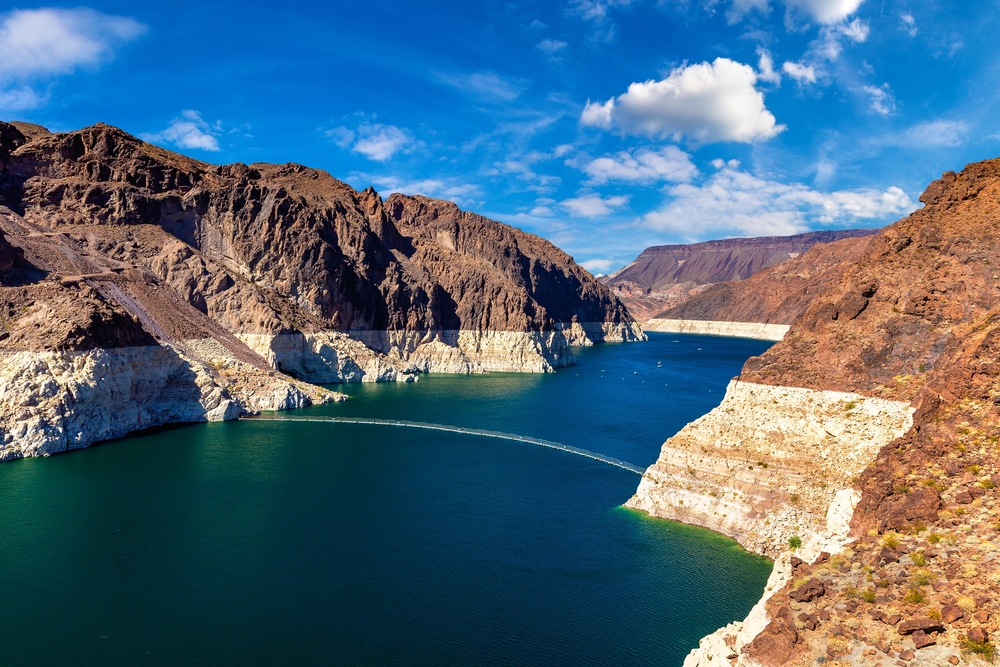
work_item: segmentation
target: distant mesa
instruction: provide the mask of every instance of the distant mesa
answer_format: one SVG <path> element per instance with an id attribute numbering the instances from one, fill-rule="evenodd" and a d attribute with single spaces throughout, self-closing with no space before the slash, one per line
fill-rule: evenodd
<path id="1" fill-rule="evenodd" d="M 718 283 L 745 280 L 771 266 L 800 256 L 817 244 L 826 244 L 842 240 L 869 237 L 879 231 L 874 229 L 856 229 L 852 230 L 827 230 L 782 237 L 735 238 L 690 244 L 653 246 L 643 251 L 636 260 L 622 270 L 598 279 L 611 288 L 639 321 L 644 322 L 686 302 Z"/>

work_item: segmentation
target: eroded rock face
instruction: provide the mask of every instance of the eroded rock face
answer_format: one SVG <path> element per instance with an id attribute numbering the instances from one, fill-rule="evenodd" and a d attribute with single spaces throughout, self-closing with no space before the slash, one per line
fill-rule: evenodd
<path id="1" fill-rule="evenodd" d="M 9 158 L 0 182 L 2 201 L 39 228 L 59 229 L 90 256 L 102 256 L 104 266 L 144 270 L 233 335 L 253 341 L 279 367 L 332 381 L 397 378 L 415 371 L 546 370 L 573 362 L 566 346 L 598 342 L 643 340 L 644 336 L 620 302 L 566 255 L 542 239 L 459 209 L 449 202 L 395 195 L 386 203 L 371 189 L 359 193 L 323 172 L 296 165 L 208 165 L 150 146 L 110 126 L 98 125 L 80 131 L 8 141 Z M 463 332 L 516 333 L 501 344 Z M 297 336 L 305 345 L 285 344 Z"/>
<path id="2" fill-rule="evenodd" d="M 812 665 L 822 660 L 857 665 L 912 660 L 912 664 L 958 664 L 974 628 L 984 644 L 975 647 L 988 652 L 994 646 L 1000 612 L 994 587 L 1000 578 L 996 547 L 1000 534 L 997 487 L 1000 475 L 1000 285 L 997 266 L 1000 261 L 1000 160 L 973 164 L 930 185 L 922 200 L 927 206 L 876 235 L 859 259 L 811 301 L 781 342 L 745 364 L 740 380 L 762 385 L 840 392 L 912 406 L 912 428 L 878 445 L 844 492 L 854 494 L 857 503 L 841 513 L 851 532 L 825 549 L 830 557 L 814 561 L 799 552 L 793 576 L 786 552 L 778 556 L 765 598 L 747 618 L 705 638 L 685 665 L 719 666 L 717 646 L 748 647 L 771 621 L 761 610 L 789 607 L 801 642 L 783 664 Z M 807 600 L 799 587 L 814 579 L 823 582 L 825 595 Z M 691 455 L 693 473 L 684 483 L 696 491 L 702 476 Z M 731 664 L 757 665 L 751 654 L 740 653 Z M 772 440 L 777 448 L 786 440 L 786 434 L 775 429 Z M 671 459 L 672 442 L 668 441 L 662 459 Z M 684 477 L 676 464 L 664 473 Z M 731 452 L 725 461 L 735 463 L 740 455 Z M 704 451 L 714 454 L 706 433 Z M 788 488 L 779 475 L 774 485 Z M 702 521 L 705 511 L 689 515 Z M 755 409 L 769 410 L 762 400 Z M 814 452 L 823 440 L 813 439 Z"/>
<path id="3" fill-rule="evenodd" d="M 359 193 L 323 172 L 296 165 L 208 165 L 142 142 L 113 127 L 101 125 L 56 135 L 34 125 L 0 123 L 0 438 L 0 460 L 62 451 L 165 422 L 228 419 L 259 410 L 298 407 L 338 396 L 305 382 L 409 380 L 421 372 L 545 371 L 574 362 L 569 346 L 645 338 L 622 305 L 569 257 L 542 239 L 431 199 L 396 196 L 387 204 L 371 189 Z"/>
<path id="4" fill-rule="evenodd" d="M 841 243 L 842 239 L 869 238 L 877 230 L 831 230 L 779 237 L 737 238 L 682 245 L 656 246 L 648 248 L 629 266 L 616 273 L 601 279 L 623 299 L 635 316 L 644 322 L 651 318 L 759 322 L 768 321 L 758 318 L 768 314 L 774 315 L 770 322 L 789 324 L 799 313 L 792 313 L 804 290 L 816 292 L 816 285 L 811 276 L 830 271 L 830 260 L 854 247 L 862 247 L 867 241 L 857 241 L 847 244 Z M 793 267 L 773 275 L 769 291 L 741 287 L 740 283 L 775 265 L 790 262 Z M 836 242 L 837 250 L 803 259 L 803 255 L 817 244 L 832 244 Z M 679 309 L 671 315 L 659 313 Z M 688 307 L 683 305 L 690 301 L 695 303 Z"/>

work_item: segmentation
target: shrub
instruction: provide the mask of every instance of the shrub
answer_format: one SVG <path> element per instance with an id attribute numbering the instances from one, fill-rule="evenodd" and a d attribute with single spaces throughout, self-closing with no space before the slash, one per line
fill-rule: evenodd
<path id="1" fill-rule="evenodd" d="M 882 539 L 882 544 L 886 547 L 893 549 L 899 546 L 899 538 L 898 534 L 893 531 L 890 531 L 885 534 Z"/>
<path id="2" fill-rule="evenodd" d="M 963 641 L 963 650 L 967 652 L 979 655 L 992 662 L 995 656 L 995 649 L 989 641 L 977 642 L 965 638 Z"/>
<path id="3" fill-rule="evenodd" d="M 989 479 L 982 481 L 979 485 L 980 487 L 987 490 L 995 488 L 995 485 L 993 481 Z"/>
<path id="4" fill-rule="evenodd" d="M 899 483 L 894 488 L 894 493 L 902 495 L 909 494 L 910 490 L 909 486 L 903 483 Z"/>
<path id="5" fill-rule="evenodd" d="M 909 590 L 903 598 L 903 601 L 910 604 L 921 604 L 926 601 L 926 597 L 922 591 L 918 588 L 914 587 Z"/>
<path id="6" fill-rule="evenodd" d="M 788 543 L 789 547 L 793 550 L 800 548 L 802 545 L 802 541 L 800 537 L 795 534 L 788 539 Z"/>
<path id="7" fill-rule="evenodd" d="M 941 611 L 935 608 L 933 608 L 927 611 L 927 616 L 932 619 L 938 621 L 942 620 L 942 616 Z"/>
<path id="8" fill-rule="evenodd" d="M 856 401 L 852 400 L 851 400 L 844 402 L 844 407 L 845 411 L 849 411 L 853 410 L 856 406 Z"/>
<path id="9" fill-rule="evenodd" d="M 927 562 L 926 557 L 920 552 L 916 552 L 911 554 L 910 553 L 910 558 L 914 565 L 918 567 L 924 567 Z"/>
<path id="10" fill-rule="evenodd" d="M 935 533 L 931 533 L 927 539 L 930 544 L 938 544 L 941 540 L 941 536 Z"/>
<path id="11" fill-rule="evenodd" d="M 913 581 L 919 586 L 924 586 L 930 584 L 931 576 L 929 572 L 925 570 L 919 570 L 914 573 L 913 577 Z"/>
<path id="12" fill-rule="evenodd" d="M 797 505 L 800 501 L 800 495 L 797 493 L 792 493 L 789 497 L 789 503 Z"/>
<path id="13" fill-rule="evenodd" d="M 862 592 L 861 596 L 864 601 L 868 603 L 872 603 L 876 602 L 877 597 L 874 589 L 869 588 L 865 588 Z"/>

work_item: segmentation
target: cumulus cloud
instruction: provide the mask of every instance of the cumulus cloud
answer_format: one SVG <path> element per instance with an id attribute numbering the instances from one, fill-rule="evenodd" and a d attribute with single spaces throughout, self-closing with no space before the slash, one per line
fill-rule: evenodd
<path id="1" fill-rule="evenodd" d="M 886 117 L 895 111 L 895 101 L 887 83 L 880 86 L 865 86 L 861 89 L 870 96 L 872 111 Z"/>
<path id="2" fill-rule="evenodd" d="M 658 150 L 646 148 L 641 148 L 633 152 L 623 151 L 611 157 L 602 157 L 590 160 L 581 169 L 590 176 L 590 183 L 598 185 L 613 181 L 619 181 L 637 183 L 652 183 L 660 181 L 677 182 L 688 182 L 699 172 L 687 153 L 675 146 L 669 145 Z M 575 165 L 570 161 L 569 166 Z"/>
<path id="3" fill-rule="evenodd" d="M 819 23 L 828 25 L 842 21 L 855 12 L 864 0 L 783 0 L 790 13 L 799 14 Z"/>
<path id="4" fill-rule="evenodd" d="M 612 259 L 605 259 L 597 258 L 580 262 L 579 265 L 593 274 L 600 275 L 607 271 L 618 262 Z"/>
<path id="5" fill-rule="evenodd" d="M 813 83 L 817 81 L 816 69 L 814 67 L 794 62 L 788 61 L 783 64 L 782 70 L 800 84 Z"/>
<path id="6" fill-rule="evenodd" d="M 183 149 L 197 149 L 215 152 L 221 150 L 217 137 L 220 132 L 220 126 L 218 122 L 213 126 L 206 122 L 198 111 L 192 110 L 184 110 L 179 118 L 174 119 L 168 127 L 161 132 L 140 134 L 140 138 L 151 143 L 168 143 Z"/>
<path id="7" fill-rule="evenodd" d="M 93 68 L 112 58 L 118 47 L 142 34 L 146 27 L 131 18 L 103 14 L 89 9 L 44 9 L 16 10 L 0 15 L 0 106 L 11 109 L 31 108 L 44 103 L 45 95 L 38 93 L 34 87 L 39 81 L 71 73 L 81 68 Z"/>
<path id="8" fill-rule="evenodd" d="M 527 87 L 526 83 L 520 80 L 502 76 L 493 71 L 481 71 L 470 74 L 458 74 L 437 72 L 435 76 L 439 82 L 461 91 L 483 101 L 502 102 L 508 102 L 518 98 Z"/>
<path id="9" fill-rule="evenodd" d="M 678 184 L 667 189 L 669 200 L 661 209 L 644 215 L 642 225 L 690 240 L 699 240 L 727 235 L 738 236 L 786 235 L 804 232 L 814 225 L 849 225 L 868 221 L 881 222 L 887 218 L 906 214 L 916 208 L 909 196 L 898 187 L 891 187 L 883 191 L 867 188 L 824 193 L 798 183 L 788 184 L 760 178 L 738 168 L 738 162 L 717 163 L 719 171 L 702 184 Z"/>
<path id="10" fill-rule="evenodd" d="M 763 81 L 774 85 L 779 86 L 781 82 L 781 77 L 780 73 L 774 70 L 774 62 L 770 52 L 762 48 L 758 48 L 756 52 L 759 57 L 758 70 L 758 78 Z"/>
<path id="11" fill-rule="evenodd" d="M 344 149 L 349 149 L 372 160 L 383 162 L 389 160 L 397 153 L 412 150 L 417 144 L 412 135 L 408 130 L 392 125 L 367 122 L 363 122 L 354 129 L 342 126 L 327 130 L 324 134 L 340 147 Z"/>
<path id="12" fill-rule="evenodd" d="M 625 94 L 602 103 L 588 101 L 580 120 L 581 124 L 606 129 L 617 127 L 626 133 L 678 140 L 684 138 L 701 143 L 728 141 L 748 143 L 773 137 L 785 129 L 765 107 L 763 95 L 755 86 L 758 76 L 752 67 L 726 58 L 718 58 L 711 64 L 706 62 L 674 69 L 666 79 L 631 84 Z"/>
<path id="13" fill-rule="evenodd" d="M 560 205 L 572 214 L 580 217 L 593 218 L 606 216 L 627 205 L 629 201 L 630 196 L 615 196 L 604 198 L 596 194 L 588 194 L 562 201 Z"/>

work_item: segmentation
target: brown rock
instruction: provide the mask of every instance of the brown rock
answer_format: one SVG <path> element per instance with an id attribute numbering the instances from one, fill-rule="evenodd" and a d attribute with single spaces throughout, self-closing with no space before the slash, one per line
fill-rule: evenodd
<path id="1" fill-rule="evenodd" d="M 987 633 L 982 626 L 974 626 L 968 630 L 967 635 L 970 641 L 981 643 L 988 641 L 989 637 Z"/>
<path id="2" fill-rule="evenodd" d="M 973 499 L 970 493 L 966 490 L 961 490 L 955 494 L 954 498 L 957 503 L 962 505 L 971 503 Z"/>
<path id="3" fill-rule="evenodd" d="M 900 652 L 899 657 L 901 659 L 904 661 L 909 661 L 913 659 L 914 653 L 907 649 Z"/>
<path id="4" fill-rule="evenodd" d="M 989 621 L 990 615 L 988 611 L 984 610 L 979 610 L 973 614 L 973 618 L 980 623 L 986 623 Z"/>
<path id="5" fill-rule="evenodd" d="M 810 602 L 815 599 L 824 595 L 826 591 L 824 584 L 815 578 L 811 578 L 797 589 L 789 593 L 789 597 L 794 600 L 800 602 Z"/>
<path id="6" fill-rule="evenodd" d="M 948 657 L 948 662 L 953 665 L 958 665 L 959 663 L 959 659 L 958 657 L 953 655 L 953 656 Z"/>
<path id="7" fill-rule="evenodd" d="M 952 623 L 963 618 L 964 612 L 961 608 L 953 604 L 946 604 L 941 609 L 942 620 L 947 623 Z"/>
<path id="8" fill-rule="evenodd" d="M 886 619 L 886 623 L 890 625 L 895 625 L 901 621 L 901 615 L 897 614 L 893 614 Z"/>
<path id="9" fill-rule="evenodd" d="M 796 650 L 796 646 L 800 641 L 800 637 L 787 607 L 781 607 L 774 612 L 770 621 L 761 632 L 744 650 L 749 657 L 769 667 L 776 667 L 785 663 L 792 657 Z"/>
<path id="10" fill-rule="evenodd" d="M 943 631 L 944 627 L 940 621 L 926 617 L 915 617 L 902 622 L 897 629 L 900 635 L 905 635 L 910 634 L 918 630 L 928 632 Z"/>
<path id="11" fill-rule="evenodd" d="M 935 644 L 936 640 L 922 630 L 917 630 L 910 635 L 916 649 L 920 649 Z"/>

